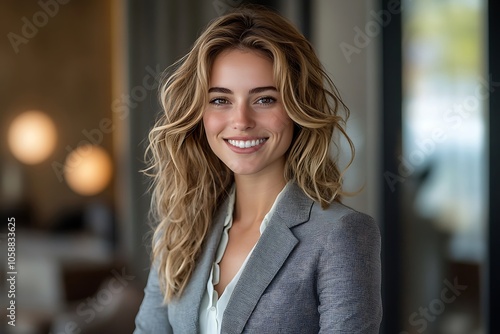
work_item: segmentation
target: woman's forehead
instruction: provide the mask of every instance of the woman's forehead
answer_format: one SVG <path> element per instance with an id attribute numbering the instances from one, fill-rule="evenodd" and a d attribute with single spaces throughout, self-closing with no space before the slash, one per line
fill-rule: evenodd
<path id="1" fill-rule="evenodd" d="M 273 64 L 269 58 L 260 52 L 251 50 L 232 49 L 225 51 L 217 56 L 212 65 L 210 79 L 210 86 L 232 86 L 239 87 L 250 86 L 255 87 L 255 85 L 268 86 L 274 86 L 275 82 L 274 77 Z"/>

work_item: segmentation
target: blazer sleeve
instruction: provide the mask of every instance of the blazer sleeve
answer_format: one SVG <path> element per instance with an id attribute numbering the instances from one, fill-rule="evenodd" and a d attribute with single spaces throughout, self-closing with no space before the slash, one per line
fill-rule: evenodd
<path id="1" fill-rule="evenodd" d="M 135 320 L 136 327 L 134 333 L 135 334 L 155 334 L 159 333 L 168 334 L 173 334 L 173 331 L 169 322 L 167 306 L 163 304 L 163 295 L 159 286 L 157 267 L 152 266 L 145 289 L 145 295 Z"/>
<path id="2" fill-rule="evenodd" d="M 374 220 L 367 215 L 357 212 L 353 212 L 346 215 L 335 224 L 328 238 L 318 264 L 318 279 L 317 288 L 319 299 L 320 333 L 378 333 L 382 315 L 381 290 L 380 232 Z"/>

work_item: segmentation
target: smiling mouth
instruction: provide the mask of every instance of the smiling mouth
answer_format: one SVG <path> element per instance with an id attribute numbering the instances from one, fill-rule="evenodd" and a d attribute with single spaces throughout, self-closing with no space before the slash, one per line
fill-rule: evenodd
<path id="1" fill-rule="evenodd" d="M 262 144 L 268 139 L 266 138 L 261 138 L 263 139 L 249 140 L 245 141 L 241 140 L 234 140 L 228 139 L 227 142 L 231 145 L 240 148 L 249 148 L 257 146 Z"/>

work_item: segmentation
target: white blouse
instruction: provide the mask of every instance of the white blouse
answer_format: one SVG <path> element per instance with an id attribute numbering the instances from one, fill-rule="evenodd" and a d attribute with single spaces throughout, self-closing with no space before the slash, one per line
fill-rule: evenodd
<path id="1" fill-rule="evenodd" d="M 201 334 L 219 334 L 221 331 L 221 327 L 223 315 L 233 291 L 247 262 L 251 255 L 255 246 L 251 250 L 237 273 L 226 287 L 220 298 L 214 287 L 219 282 L 220 276 L 220 269 L 219 264 L 222 259 L 228 243 L 229 237 L 229 230 L 232 226 L 233 220 L 233 214 L 235 198 L 235 187 L 233 186 L 229 196 L 227 215 L 225 219 L 224 228 L 220 243 L 216 252 L 215 261 L 212 267 L 207 284 L 207 288 L 201 302 L 199 322 Z M 287 184 L 277 197 L 270 210 L 266 215 L 261 223 L 260 230 L 261 236 L 269 223 L 269 219 L 275 211 L 275 207 L 288 184 Z"/>

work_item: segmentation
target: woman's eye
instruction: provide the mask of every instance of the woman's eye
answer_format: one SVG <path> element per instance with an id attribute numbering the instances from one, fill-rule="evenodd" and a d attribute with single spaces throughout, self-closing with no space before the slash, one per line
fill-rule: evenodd
<path id="1" fill-rule="evenodd" d="M 222 98 L 213 98 L 215 99 L 211 99 L 209 103 L 211 104 L 218 105 L 228 104 L 228 101 L 226 99 Z"/>
<path id="2" fill-rule="evenodd" d="M 276 100 L 275 98 L 271 97 L 263 97 L 257 100 L 257 102 L 258 104 L 267 105 L 274 103 Z"/>

